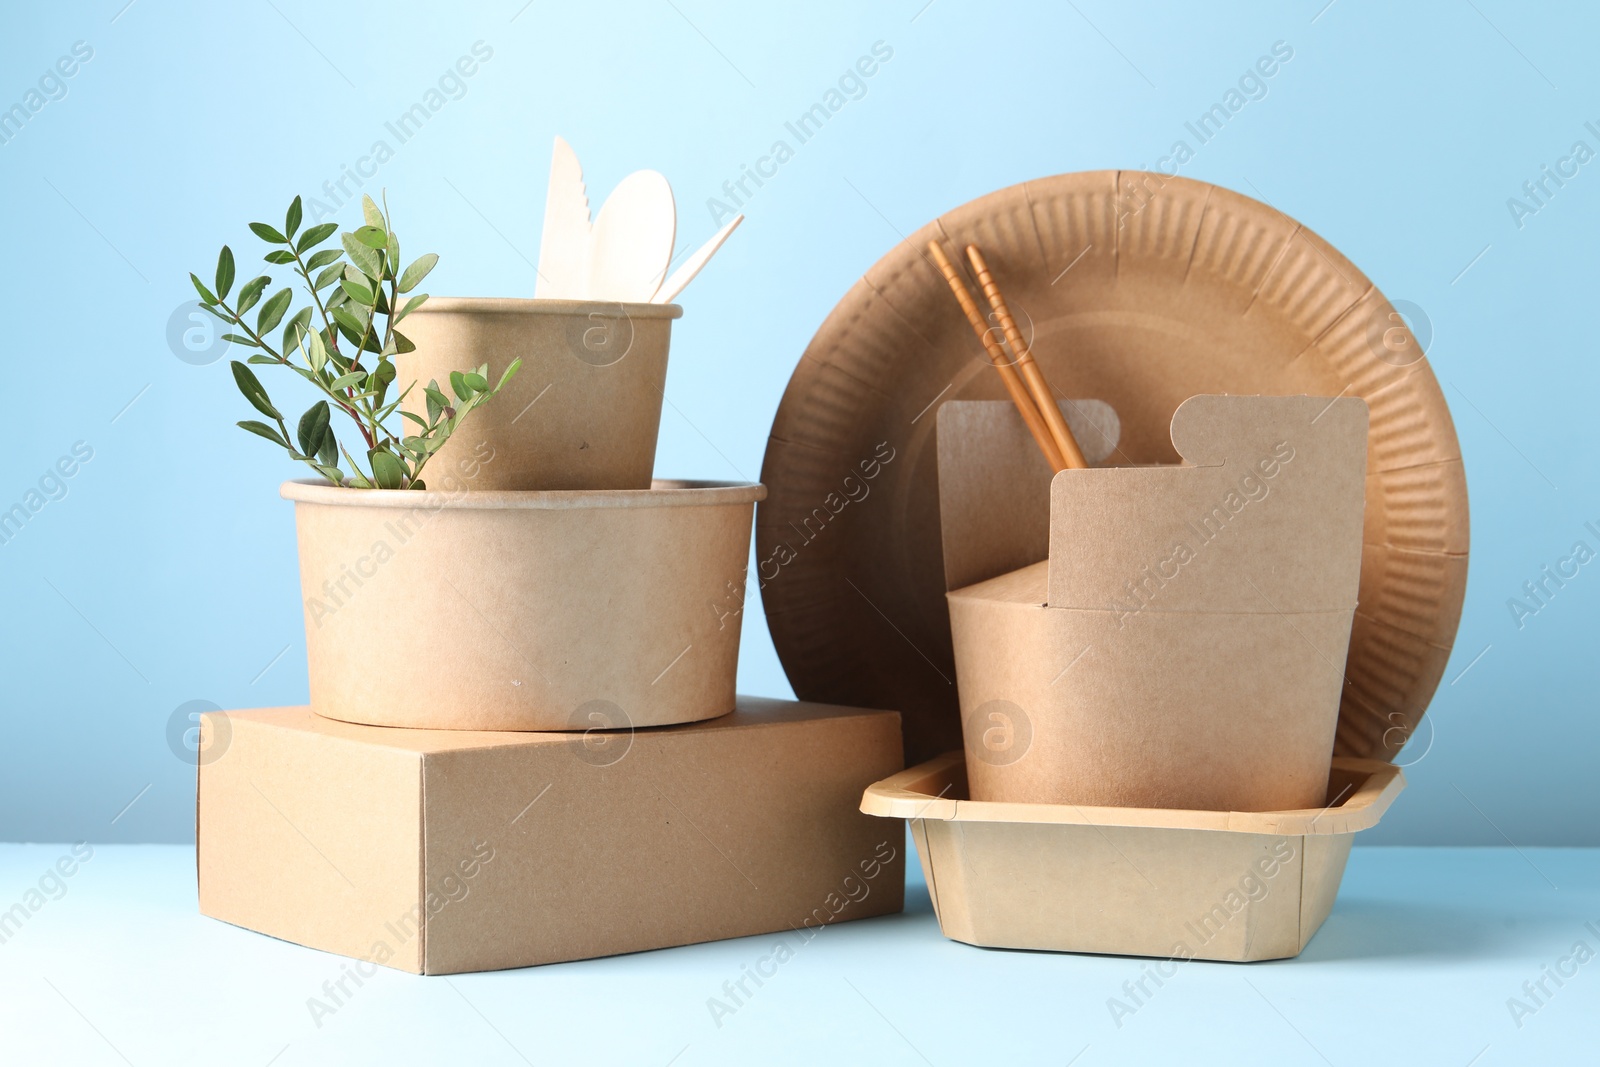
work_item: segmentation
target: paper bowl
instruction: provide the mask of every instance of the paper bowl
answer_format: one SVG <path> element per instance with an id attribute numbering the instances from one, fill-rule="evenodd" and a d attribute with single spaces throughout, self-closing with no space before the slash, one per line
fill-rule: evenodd
<path id="1" fill-rule="evenodd" d="M 403 407 L 426 417 L 425 385 L 434 379 L 450 397 L 449 374 L 488 364 L 491 384 L 516 357 L 524 362 L 519 372 L 492 402 L 475 410 L 437 456 L 442 466 L 451 467 L 471 456 L 492 455 L 495 460 L 473 484 L 473 489 L 534 491 L 591 489 L 642 490 L 650 488 L 663 398 L 671 322 L 683 313 L 678 305 L 491 298 L 432 298 L 402 322 L 402 331 L 418 348 L 395 358 L 399 384 L 417 383 Z"/>
<path id="2" fill-rule="evenodd" d="M 285 482 L 281 495 L 294 501 L 307 637 L 311 706 L 321 716 L 371 725 L 460 730 L 582 730 L 664 725 L 714 718 L 732 709 L 753 506 L 766 492 L 761 485 L 658 480 L 649 490 L 562 492 L 468 491 L 466 472 L 440 471 L 439 491 L 358 490 L 302 481 Z"/>

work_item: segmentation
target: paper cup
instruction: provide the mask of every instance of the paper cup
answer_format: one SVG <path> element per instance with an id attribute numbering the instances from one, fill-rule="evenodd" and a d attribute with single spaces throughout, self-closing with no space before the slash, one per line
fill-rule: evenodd
<path id="1" fill-rule="evenodd" d="M 418 347 L 395 358 L 400 387 L 416 382 L 403 407 L 426 417 L 425 385 L 433 379 L 451 397 L 450 374 L 488 364 L 491 384 L 518 357 L 524 364 L 503 393 L 475 411 L 435 457 L 447 468 L 473 456 L 493 455 L 494 460 L 472 484 L 473 490 L 642 490 L 650 488 L 663 398 L 671 321 L 683 313 L 677 305 L 490 298 L 432 298 L 402 321 L 401 332 Z"/>

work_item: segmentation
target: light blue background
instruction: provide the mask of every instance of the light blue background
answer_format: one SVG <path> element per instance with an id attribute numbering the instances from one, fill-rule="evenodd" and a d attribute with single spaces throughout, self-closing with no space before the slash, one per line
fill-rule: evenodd
<path id="1" fill-rule="evenodd" d="M 1593 629 L 1600 563 L 1589 565 L 1519 630 L 1505 602 L 1571 546 L 1600 515 L 1595 489 L 1594 239 L 1600 163 L 1590 163 L 1519 229 L 1506 201 L 1581 138 L 1596 150 L 1595 16 L 1586 9 L 1483 0 L 1397 5 L 1351 0 L 1209 5 L 890 3 L 716 4 L 701 0 L 624 4 L 316 4 L 291 0 L 235 5 L 111 0 L 10 10 L 0 42 L 0 108 L 17 101 L 78 40 L 94 55 L 0 152 L 4 407 L 0 510 L 19 500 L 79 440 L 95 455 L 0 553 L 5 744 L 0 753 L 0 840 L 186 841 L 192 837 L 193 770 L 168 748 L 168 717 L 192 698 L 229 707 L 303 703 L 307 689 L 291 512 L 276 486 L 297 469 L 231 424 L 248 414 L 222 363 L 192 367 L 167 347 L 168 316 L 191 297 L 186 272 L 208 274 L 220 243 L 254 251 L 245 221 L 277 221 L 294 194 L 313 195 L 385 138 L 397 151 L 366 188 L 387 188 L 406 247 L 442 253 L 431 293 L 530 296 L 552 135 L 564 134 L 580 153 L 596 204 L 626 172 L 653 166 L 675 184 L 682 242 L 696 245 L 715 229 L 705 203 L 880 40 L 894 57 L 744 208 L 749 220 L 687 294 L 675 337 L 657 471 L 704 478 L 757 477 L 769 422 L 800 351 L 848 286 L 906 232 L 963 201 L 1025 179 L 1071 170 L 1150 166 L 1278 40 L 1295 56 L 1181 172 L 1266 199 L 1332 241 L 1394 299 L 1418 304 L 1433 326 L 1432 358 L 1456 417 L 1472 491 L 1473 567 L 1457 651 L 1413 752 L 1410 790 L 1366 843 L 1599 844 Z M 408 144 L 384 130 L 480 40 L 494 55 Z M 745 615 L 742 690 L 789 694 L 754 599 Z"/>

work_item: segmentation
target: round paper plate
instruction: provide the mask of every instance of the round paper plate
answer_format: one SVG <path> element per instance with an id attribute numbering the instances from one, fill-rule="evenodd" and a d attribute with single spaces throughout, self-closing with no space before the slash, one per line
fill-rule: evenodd
<path id="1" fill-rule="evenodd" d="M 943 574 L 936 469 L 935 410 L 949 399 L 1005 399 L 1002 385 L 924 247 L 936 237 L 956 259 L 969 242 L 980 247 L 1053 388 L 1063 397 L 1104 399 L 1118 412 L 1123 429 L 1118 464 L 1176 463 L 1168 426 L 1178 403 L 1197 393 L 1360 396 L 1371 410 L 1363 562 L 1336 743 L 1339 755 L 1391 758 L 1413 735 L 1442 674 L 1457 627 L 1466 579 L 1469 516 L 1459 446 L 1441 390 L 1406 323 L 1364 275 L 1317 235 L 1265 204 L 1209 184 L 1151 173 L 1105 171 L 1062 175 L 1004 189 L 956 209 L 917 231 L 871 268 L 828 317 L 799 362 L 773 424 L 761 476 L 770 493 L 757 512 L 757 578 L 775 646 L 796 694 L 804 699 L 902 712 L 908 762 L 962 747 Z"/>

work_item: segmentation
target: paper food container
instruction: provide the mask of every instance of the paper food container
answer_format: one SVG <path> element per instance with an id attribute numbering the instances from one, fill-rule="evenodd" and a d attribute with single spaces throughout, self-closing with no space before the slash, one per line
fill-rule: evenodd
<path id="1" fill-rule="evenodd" d="M 665 725 L 712 718 L 731 711 L 754 502 L 765 494 L 762 485 L 659 481 L 649 491 L 479 492 L 470 467 L 436 472 L 428 467 L 429 491 L 358 490 L 302 481 L 285 482 L 281 494 L 295 503 L 312 706 L 322 716 L 373 725 L 456 730 L 578 730 Z M 480 477 L 498 458 L 478 464 Z"/>
<path id="2" fill-rule="evenodd" d="M 1333 759 L 1327 804 L 1316 808 L 1252 813 L 970 801 L 962 755 L 954 752 L 880 781 L 867 789 L 860 805 L 866 814 L 908 819 L 941 929 L 948 938 L 979 946 L 1234 961 L 1286 958 L 1299 954 L 1331 911 L 1356 831 L 1375 825 L 1405 784 L 1401 769 L 1385 762 L 1343 757 Z"/>
<path id="3" fill-rule="evenodd" d="M 971 795 L 981 801 L 1264 812 L 1321 807 L 1325 797 L 1361 564 L 1367 407 L 1359 398 L 1196 396 L 1179 405 L 1170 426 L 1180 465 L 1066 470 L 1051 476 L 1010 403 L 991 401 L 948 402 L 938 415 L 940 509 L 955 660 Z"/>
<path id="4" fill-rule="evenodd" d="M 344 968 L 369 978 L 380 964 L 415 973 L 443 974 L 534 965 L 775 932 L 796 951 L 832 923 L 898 912 L 903 902 L 905 837 L 902 824 L 868 817 L 857 809 L 863 788 L 902 767 L 896 713 L 740 697 L 737 711 L 710 722 L 604 734 L 502 733 L 381 729 L 329 720 L 304 707 L 209 713 L 202 718 L 197 820 L 199 904 L 203 914 L 282 939 L 364 961 Z"/>
<path id="5" fill-rule="evenodd" d="M 667 364 L 671 321 L 683 313 L 678 305 L 556 300 L 434 297 L 406 318 L 404 331 L 417 350 L 394 358 L 400 384 L 418 383 L 405 402 L 406 409 L 427 417 L 423 386 L 433 379 L 450 396 L 449 374 L 488 364 L 492 383 L 516 357 L 524 360 L 520 371 L 492 402 L 476 410 L 432 461 L 448 468 L 489 451 L 497 457 L 472 485 L 481 490 L 648 489 L 651 484 Z"/>

